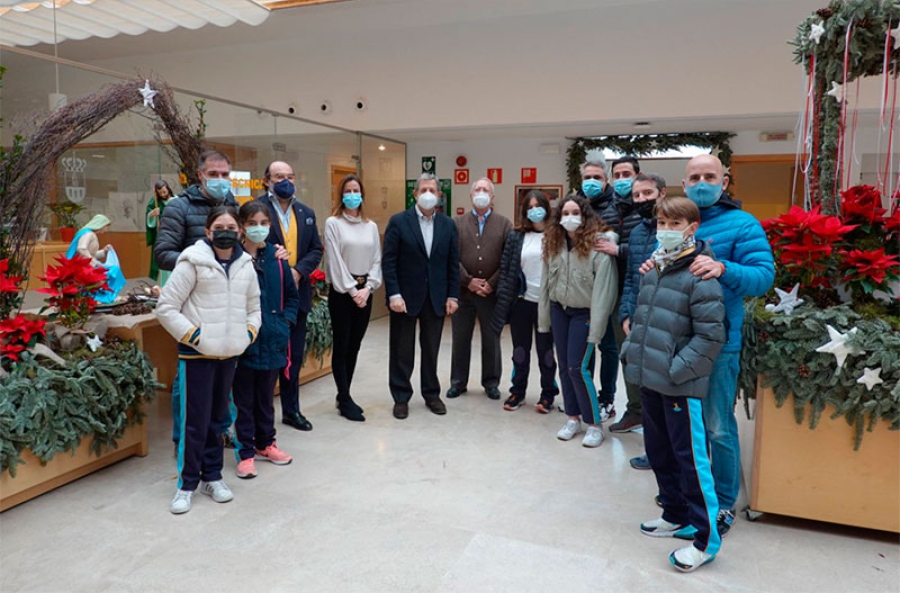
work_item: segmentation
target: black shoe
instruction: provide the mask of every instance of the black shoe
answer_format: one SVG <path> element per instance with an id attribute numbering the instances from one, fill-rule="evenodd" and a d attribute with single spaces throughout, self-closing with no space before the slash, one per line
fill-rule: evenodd
<path id="1" fill-rule="evenodd" d="M 503 404 L 503 409 L 509 411 L 514 411 L 518 409 L 524 405 L 525 397 L 524 395 L 519 395 L 511 394 Z"/>
<path id="2" fill-rule="evenodd" d="M 487 397 L 492 400 L 499 400 L 501 395 L 499 389 L 496 387 L 486 387 L 485 390 Z"/>
<path id="3" fill-rule="evenodd" d="M 720 537 L 723 538 L 727 535 L 731 528 L 735 519 L 734 509 L 729 510 L 719 510 L 717 517 L 717 527 Z"/>
<path id="4" fill-rule="evenodd" d="M 463 394 L 467 393 L 467 388 L 465 387 L 460 388 L 452 387 L 447 390 L 446 397 L 450 399 L 456 398 Z"/>
<path id="5" fill-rule="evenodd" d="M 425 401 L 426 405 L 434 414 L 439 415 L 445 415 L 447 411 L 445 404 L 438 398 L 430 399 Z"/>
<path id="6" fill-rule="evenodd" d="M 336 401 L 336 407 L 340 415 L 351 421 L 358 422 L 364 422 L 365 420 L 363 413 L 363 409 L 359 406 L 349 397 L 346 401 Z"/>
<path id="7" fill-rule="evenodd" d="M 305 431 L 311 431 L 313 428 L 312 424 L 299 412 L 283 416 L 282 422 L 298 430 Z"/>
<path id="8" fill-rule="evenodd" d="M 393 416 L 398 419 L 404 419 L 408 417 L 408 403 L 402 402 L 404 403 L 399 402 L 394 404 L 393 409 Z"/>

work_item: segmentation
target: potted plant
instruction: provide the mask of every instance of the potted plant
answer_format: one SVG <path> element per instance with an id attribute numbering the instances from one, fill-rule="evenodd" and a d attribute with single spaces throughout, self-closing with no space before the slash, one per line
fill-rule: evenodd
<path id="1" fill-rule="evenodd" d="M 67 200 L 62 202 L 57 202 L 48 206 L 48 209 L 56 215 L 60 228 L 61 239 L 67 242 L 71 242 L 74 237 L 75 232 L 75 228 L 77 224 L 76 219 L 77 214 L 84 210 L 84 206 Z"/>
<path id="2" fill-rule="evenodd" d="M 900 211 L 896 198 L 884 209 L 879 191 L 871 186 L 855 186 L 841 193 L 841 215 L 827 215 L 818 206 L 808 211 L 796 206 L 784 215 L 763 222 L 776 261 L 775 293 L 764 300 L 748 301 L 745 319 L 740 384 L 746 396 L 757 398 L 751 509 L 896 531 L 900 530 L 896 509 L 900 440 L 900 313 L 897 306 L 898 250 L 900 235 Z"/>
<path id="3" fill-rule="evenodd" d="M 328 286 L 325 273 L 319 269 L 315 269 L 310 275 L 309 280 L 312 286 L 313 294 L 313 305 L 307 317 L 307 330 L 303 366 L 300 377 L 300 382 L 304 383 L 329 373 L 331 369 L 331 352 L 333 344 L 333 336 L 327 296 Z M 318 364 L 314 365 L 315 360 Z"/>

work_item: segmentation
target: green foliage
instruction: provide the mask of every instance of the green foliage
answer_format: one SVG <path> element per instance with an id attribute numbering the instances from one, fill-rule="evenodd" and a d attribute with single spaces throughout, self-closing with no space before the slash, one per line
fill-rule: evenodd
<path id="1" fill-rule="evenodd" d="M 312 355 L 319 361 L 321 367 L 324 363 L 324 356 L 331 351 L 333 344 L 333 337 L 331 319 L 327 301 L 323 299 L 316 299 L 307 317 L 307 330 L 304 357 Z"/>
<path id="2" fill-rule="evenodd" d="M 735 134 L 720 132 L 700 132 L 700 133 L 654 134 L 609 136 L 589 138 L 576 137 L 567 152 L 567 167 L 570 193 L 581 188 L 580 166 L 585 162 L 587 151 L 609 149 L 617 151 L 626 155 L 645 156 L 655 151 L 678 150 L 686 146 L 696 146 L 718 150 L 718 156 L 726 167 L 730 166 L 732 153 L 728 140 Z"/>
<path id="3" fill-rule="evenodd" d="M 845 305 L 825 309 L 803 306 L 789 316 L 765 312 L 762 299 L 748 300 L 743 331 L 743 343 L 739 386 L 749 398 L 755 395 L 757 375 L 764 387 L 772 387 L 779 407 L 790 399 L 797 422 L 802 423 L 806 416 L 806 405 L 811 406 L 808 421 L 810 428 L 815 428 L 827 408 L 832 407 L 831 419 L 842 417 L 855 429 L 854 449 L 859 448 L 865 430 L 871 431 L 880 420 L 888 421 L 892 430 L 900 429 L 900 331 L 881 318 L 865 318 Z M 843 368 L 838 370 L 834 354 L 815 352 L 817 348 L 829 342 L 827 324 L 844 334 L 855 326 L 858 333 L 847 343 L 861 353 L 848 355 Z M 882 384 L 875 385 L 870 392 L 865 385 L 857 382 L 866 367 L 873 369 L 881 368 Z"/>
<path id="4" fill-rule="evenodd" d="M 844 83 L 844 55 L 847 48 L 847 29 L 852 26 L 849 43 L 848 83 L 860 77 L 880 75 L 884 70 L 884 52 L 886 36 L 900 21 L 900 0 L 857 0 L 839 1 L 835 0 L 828 7 L 816 11 L 797 27 L 797 34 L 789 43 L 794 46 L 794 60 L 808 72 L 813 55 L 815 55 L 815 88 L 819 126 L 817 167 L 819 175 L 813 175 L 813 197 L 822 203 L 824 213 L 836 214 L 839 197 L 834 190 L 841 186 L 835 167 L 841 123 L 841 103 L 833 97 L 824 94 L 831 89 L 831 82 Z M 900 68 L 900 49 L 891 49 L 888 66 L 890 74 L 896 77 Z M 815 24 L 823 26 L 825 30 L 818 45 L 809 38 L 811 27 Z"/>
<path id="5" fill-rule="evenodd" d="M 91 452 L 98 456 L 104 451 L 114 448 L 128 426 L 143 422 L 142 406 L 154 397 L 156 388 L 161 386 L 153 378 L 153 369 L 146 355 L 132 342 L 108 343 L 96 353 L 83 350 L 72 353 L 65 368 L 45 359 L 37 360 L 29 353 L 25 353 L 10 374 L 0 378 L 0 471 L 7 470 L 13 478 L 16 474 L 16 467 L 21 461 L 20 454 L 26 447 L 45 463 L 61 451 L 74 451 L 84 436 L 92 436 Z"/>

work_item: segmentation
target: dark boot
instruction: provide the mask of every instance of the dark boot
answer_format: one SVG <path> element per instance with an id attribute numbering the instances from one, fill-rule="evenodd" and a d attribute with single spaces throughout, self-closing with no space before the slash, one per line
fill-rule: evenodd
<path id="1" fill-rule="evenodd" d="M 344 400 L 337 400 L 336 404 L 339 414 L 351 421 L 360 422 L 364 422 L 363 409 L 359 406 L 349 397 Z"/>

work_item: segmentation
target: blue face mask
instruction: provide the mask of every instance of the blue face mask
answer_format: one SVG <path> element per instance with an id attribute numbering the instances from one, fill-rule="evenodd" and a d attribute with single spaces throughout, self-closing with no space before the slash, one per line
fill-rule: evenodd
<path id="1" fill-rule="evenodd" d="M 629 198 L 631 197 L 633 182 L 633 178 L 623 178 L 614 181 L 613 185 L 615 193 L 621 197 L 625 198 Z"/>
<path id="2" fill-rule="evenodd" d="M 288 179 L 284 179 L 279 181 L 272 186 L 272 191 L 279 199 L 288 200 L 294 196 L 295 192 L 294 184 Z"/>
<path id="3" fill-rule="evenodd" d="M 224 200 L 230 192 L 232 187 L 231 180 L 227 178 L 209 178 L 205 180 L 205 187 L 207 194 L 214 199 L 219 200 Z"/>
<path id="4" fill-rule="evenodd" d="M 349 192 L 343 194 L 342 201 L 345 207 L 352 210 L 359 208 L 362 202 L 362 195 L 359 193 L 355 193 Z"/>
<path id="5" fill-rule="evenodd" d="M 582 181 L 582 190 L 585 195 L 590 198 L 596 197 L 603 191 L 604 187 L 604 182 L 593 179 L 588 179 Z"/>
<path id="6" fill-rule="evenodd" d="M 262 243 L 269 237 L 269 226 L 257 225 L 255 226 L 249 226 L 245 227 L 245 235 L 251 243 Z"/>
<path id="7" fill-rule="evenodd" d="M 535 223 L 539 223 L 545 220 L 547 212 L 543 207 L 538 206 L 531 208 L 527 211 L 527 217 L 531 222 Z"/>
<path id="8" fill-rule="evenodd" d="M 715 204 L 721 196 L 723 191 L 723 183 L 715 185 L 701 181 L 692 186 L 686 186 L 685 190 L 688 198 L 692 200 L 699 208 L 706 208 Z"/>

